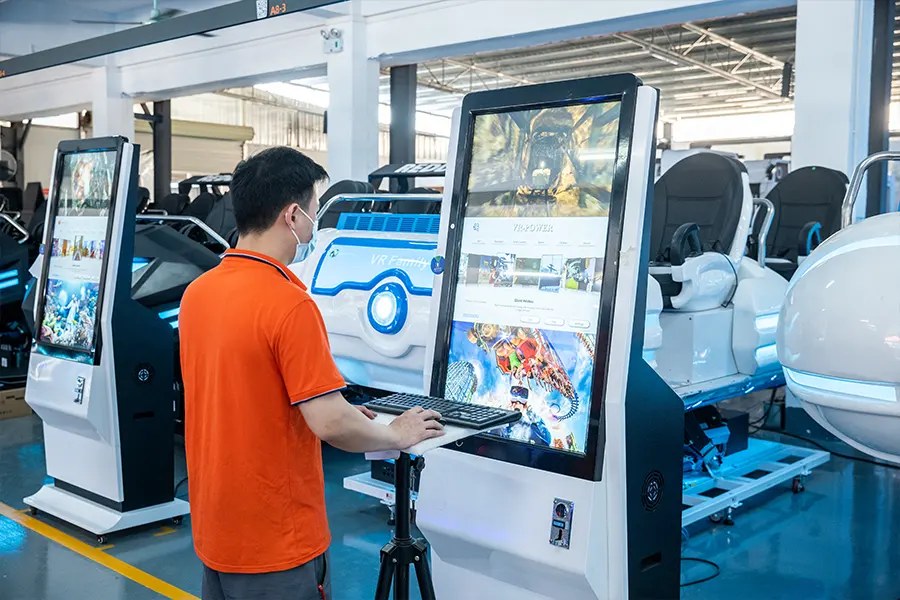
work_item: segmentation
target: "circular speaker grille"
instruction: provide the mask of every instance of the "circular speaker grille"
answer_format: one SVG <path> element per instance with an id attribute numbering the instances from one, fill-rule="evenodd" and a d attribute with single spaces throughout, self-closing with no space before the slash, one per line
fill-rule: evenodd
<path id="1" fill-rule="evenodd" d="M 646 510 L 651 512 L 656 510 L 661 502 L 664 489 L 664 480 L 662 474 L 658 471 L 654 470 L 647 475 L 642 486 L 641 499 L 642 504 Z"/>

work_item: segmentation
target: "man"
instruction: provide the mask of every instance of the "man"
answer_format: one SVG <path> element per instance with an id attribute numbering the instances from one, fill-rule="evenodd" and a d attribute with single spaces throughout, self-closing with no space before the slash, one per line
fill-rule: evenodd
<path id="1" fill-rule="evenodd" d="M 198 278 L 185 292 L 180 311 L 181 359 L 186 398 L 186 446 L 194 542 L 197 555 L 204 564 L 203 599 L 255 600 L 264 599 L 331 600 L 327 556 L 330 537 L 326 516 L 320 439 L 348 452 L 402 449 L 443 433 L 437 412 L 412 409 L 386 426 L 372 423 L 373 413 L 351 406 L 340 394 L 345 385 L 332 359 L 321 315 L 302 283 L 284 265 L 309 257 L 316 242 L 317 186 L 327 179 L 324 169 L 302 154 L 286 147 L 263 151 L 236 166 L 230 190 L 239 237 L 237 248 L 226 253 L 220 265 Z"/>

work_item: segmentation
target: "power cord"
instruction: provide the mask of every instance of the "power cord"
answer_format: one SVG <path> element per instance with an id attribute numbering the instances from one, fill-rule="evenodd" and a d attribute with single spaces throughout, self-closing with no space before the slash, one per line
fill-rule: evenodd
<path id="1" fill-rule="evenodd" d="M 770 399 L 766 404 L 766 407 L 763 416 L 759 419 L 749 424 L 749 435 L 752 435 L 763 429 L 763 427 L 769 418 L 773 407 L 776 403 L 777 388 L 773 388 Z"/>
<path id="2" fill-rule="evenodd" d="M 853 456 L 834 451 L 816 441 L 799 435 L 776 429 L 763 427 L 761 430 L 786 436 L 802 441 L 815 446 L 824 451 L 828 452 L 833 455 L 844 459 L 854 461 L 871 464 L 877 466 L 898 470 L 900 470 L 900 465 L 896 465 L 885 462 L 877 461 L 869 458 Z"/>
<path id="3" fill-rule="evenodd" d="M 731 260 L 729 255 L 721 251 L 718 252 L 725 257 L 727 261 L 733 272 L 735 279 L 734 286 L 730 296 L 726 301 L 722 303 L 721 307 L 727 307 L 733 300 L 736 294 L 737 288 L 739 283 L 737 271 L 734 265 Z"/>
<path id="4" fill-rule="evenodd" d="M 188 481 L 188 477 L 186 476 L 178 482 L 175 487 L 173 493 L 176 497 L 180 497 L 178 495 L 178 490 L 182 485 Z"/>
<path id="5" fill-rule="evenodd" d="M 716 570 L 711 574 L 702 578 L 697 579 L 681 583 L 679 587 L 687 587 L 707 582 L 717 577 L 721 571 L 720 566 L 714 562 L 709 560 L 697 557 L 681 557 L 681 562 L 694 562 L 707 565 L 712 567 Z"/>

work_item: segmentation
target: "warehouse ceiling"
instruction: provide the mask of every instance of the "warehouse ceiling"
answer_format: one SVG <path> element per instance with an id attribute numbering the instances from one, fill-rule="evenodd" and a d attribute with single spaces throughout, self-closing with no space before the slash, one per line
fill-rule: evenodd
<path id="1" fill-rule="evenodd" d="M 793 65 L 795 55 L 796 7 L 792 6 L 738 16 L 580 39 L 515 50 L 484 53 L 425 63 L 418 66 L 418 109 L 444 115 L 458 105 L 465 92 L 625 72 L 635 73 L 646 83 L 661 89 L 661 114 L 668 120 L 691 117 L 729 115 L 775 111 L 792 108 L 792 84 L 783 90 L 782 74 Z M 900 52 L 894 51 L 894 98 L 900 96 Z M 389 95 L 389 80 L 386 70 L 382 77 L 382 97 Z M 895 29 L 895 49 L 900 43 L 900 37 Z M 789 99 L 782 98 L 783 92 L 789 92 Z"/>

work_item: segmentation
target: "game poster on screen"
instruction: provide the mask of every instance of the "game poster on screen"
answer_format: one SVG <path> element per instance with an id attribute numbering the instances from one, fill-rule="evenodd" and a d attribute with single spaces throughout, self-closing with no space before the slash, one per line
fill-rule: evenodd
<path id="1" fill-rule="evenodd" d="M 39 341 L 82 351 L 92 352 L 104 257 L 116 161 L 115 151 L 64 155 L 60 188 L 58 192 L 58 210 L 54 221 Z"/>
<path id="2" fill-rule="evenodd" d="M 445 394 L 448 399 L 519 411 L 522 415 L 521 421 L 492 432 L 497 435 L 522 442 L 584 454 L 589 417 L 595 340 L 594 335 L 528 327 L 454 321 Z"/>
<path id="3" fill-rule="evenodd" d="M 614 101 L 515 112 L 477 115 L 475 121 L 461 247 L 462 258 L 458 271 L 445 393 L 446 398 L 520 411 L 522 420 L 491 433 L 500 437 L 578 454 L 585 454 L 591 408 L 596 332 L 619 124 L 620 104 Z"/>

